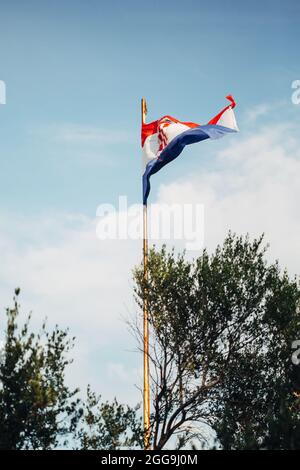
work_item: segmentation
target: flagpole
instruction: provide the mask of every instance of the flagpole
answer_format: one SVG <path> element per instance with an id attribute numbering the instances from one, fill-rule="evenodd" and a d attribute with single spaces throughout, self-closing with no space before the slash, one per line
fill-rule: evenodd
<path id="1" fill-rule="evenodd" d="M 149 331 L 148 308 L 148 301 L 146 288 L 144 288 L 143 303 L 143 359 L 144 373 L 143 396 L 144 429 L 144 450 L 150 450 L 150 402 L 149 357 Z M 143 255 L 144 277 L 144 283 L 146 284 L 148 277 L 148 239 L 147 216 L 148 216 L 147 209 L 147 204 L 143 204 Z M 141 104 L 141 116 L 142 124 L 145 124 L 146 120 L 147 108 L 145 99 L 142 97 Z"/>

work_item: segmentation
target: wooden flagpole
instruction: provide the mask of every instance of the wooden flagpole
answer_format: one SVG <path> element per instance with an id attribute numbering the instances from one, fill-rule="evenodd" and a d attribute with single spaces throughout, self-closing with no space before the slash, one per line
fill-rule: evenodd
<path id="1" fill-rule="evenodd" d="M 149 356 L 149 330 L 147 292 L 145 288 L 143 299 L 143 344 L 144 348 L 143 353 L 144 379 L 143 389 L 144 433 L 144 449 L 149 451 L 150 447 L 150 401 Z M 146 284 L 148 277 L 148 240 L 147 217 L 147 204 L 144 204 L 143 209 L 143 254 L 144 276 L 144 281 Z M 141 114 L 142 124 L 145 124 L 146 120 L 147 108 L 145 99 L 142 97 L 141 104 Z"/>

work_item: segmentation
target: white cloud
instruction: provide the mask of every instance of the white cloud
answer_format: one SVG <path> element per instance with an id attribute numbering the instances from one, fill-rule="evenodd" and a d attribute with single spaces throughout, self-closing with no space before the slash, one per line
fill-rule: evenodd
<path id="1" fill-rule="evenodd" d="M 133 136 L 128 132 L 118 129 L 110 129 L 92 126 L 69 123 L 70 124 L 64 124 L 53 126 L 52 130 L 54 138 L 59 141 L 63 141 L 68 143 L 99 144 L 109 144 L 130 143 L 134 141 Z"/>
<path id="2" fill-rule="evenodd" d="M 268 116 L 270 120 L 273 116 L 276 118 L 279 110 L 283 108 L 283 106 L 284 106 L 286 110 L 286 103 L 282 101 L 279 102 L 271 103 L 261 103 L 254 106 L 249 109 L 245 114 L 245 118 L 247 123 L 251 124 L 255 124 L 257 120 L 258 120 L 262 117 Z"/>
<path id="3" fill-rule="evenodd" d="M 294 136 L 294 127 L 286 125 L 282 125 L 263 129 L 258 133 L 242 137 L 234 136 L 227 148 L 219 153 L 214 170 L 201 172 L 201 173 L 161 187 L 159 199 L 164 202 L 180 201 L 203 203 L 205 207 L 205 244 L 212 249 L 222 240 L 229 229 L 241 233 L 249 232 L 251 236 L 258 235 L 264 232 L 267 240 L 271 244 L 270 256 L 278 258 L 282 265 L 288 267 L 292 273 L 300 272 L 300 265 L 299 260 L 300 250 L 298 241 L 300 233 L 300 218 L 298 205 L 300 198 L 300 160 L 299 141 Z"/>
<path id="4" fill-rule="evenodd" d="M 112 381 L 119 381 L 123 383 L 127 386 L 138 382 L 142 383 L 142 379 L 143 373 L 142 368 L 130 368 L 123 363 L 113 362 L 108 362 L 107 367 L 108 375 Z"/>
<path id="5" fill-rule="evenodd" d="M 134 312 L 135 308 L 131 286 L 131 270 L 140 258 L 141 241 L 99 241 L 96 237 L 96 221 L 82 216 L 75 217 L 69 215 L 57 214 L 36 218 L 26 219 L 22 217 L 2 217 L 0 244 L 2 255 L 0 270 L 0 298 L 2 312 L 6 306 L 11 304 L 11 299 L 15 286 L 21 286 L 20 300 L 24 313 L 33 310 L 33 322 L 37 327 L 46 315 L 51 326 L 57 323 L 62 327 L 70 326 L 72 335 L 76 334 L 75 362 L 72 368 L 71 381 L 84 387 L 89 381 L 104 395 L 103 389 L 109 394 L 117 394 L 118 386 L 114 392 L 109 385 L 108 371 L 106 367 L 107 361 L 124 360 L 128 368 L 137 367 L 139 362 L 139 356 L 127 352 L 134 349 L 134 341 L 127 329 L 123 318 Z M 132 402 L 135 396 L 139 400 L 139 393 L 134 394 L 134 383 L 120 394 Z"/>
<path id="6" fill-rule="evenodd" d="M 270 108 L 270 105 L 268 104 L 260 104 L 258 105 L 253 107 L 246 113 L 246 117 L 250 122 L 254 122 L 260 117 L 265 115 L 269 112 Z"/>

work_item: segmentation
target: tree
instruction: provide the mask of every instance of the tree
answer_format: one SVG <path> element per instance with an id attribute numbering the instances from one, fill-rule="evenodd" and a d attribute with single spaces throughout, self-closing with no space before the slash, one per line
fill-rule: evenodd
<path id="1" fill-rule="evenodd" d="M 101 397 L 98 397 L 88 386 L 87 395 L 87 399 L 83 406 L 84 410 L 82 423 L 77 435 L 80 448 L 86 450 L 90 449 L 95 450 L 99 449 L 104 450 L 115 450 L 127 448 L 142 448 L 143 436 L 141 421 L 141 417 L 138 416 L 139 405 L 134 408 L 120 404 L 115 398 L 112 403 L 101 401 Z"/>
<path id="2" fill-rule="evenodd" d="M 141 420 L 139 416 L 138 407 L 134 408 L 120 404 L 115 399 L 111 402 L 103 402 L 88 386 L 86 399 L 79 398 L 79 389 L 72 390 L 66 385 L 65 378 L 66 367 L 72 362 L 69 355 L 74 343 L 74 338 L 69 338 L 68 330 L 64 331 L 56 327 L 51 333 L 47 332 L 45 322 L 37 335 L 30 331 L 30 315 L 22 327 L 18 327 L 19 311 L 18 297 L 20 290 L 16 288 L 13 308 L 6 309 L 7 319 L 3 346 L 0 352 L 0 449 L 51 449 L 70 446 L 80 449 L 112 449 L 141 446 L 142 436 Z"/>
<path id="3" fill-rule="evenodd" d="M 291 342 L 300 338 L 299 304 L 300 294 L 298 281 L 281 272 L 278 263 L 268 263 L 262 237 L 251 242 L 248 237 L 238 237 L 230 233 L 213 254 L 209 255 L 206 250 L 195 260 L 188 260 L 183 253 L 176 256 L 174 250 L 168 253 L 164 247 L 160 250 L 150 249 L 148 265 L 148 281 L 144 279 L 142 265 L 134 270 L 135 291 L 138 304 L 142 308 L 143 294 L 147 292 L 151 334 L 150 353 L 152 383 L 153 411 L 151 418 L 152 444 L 154 449 L 162 449 L 177 435 L 179 448 L 196 439 L 203 444 L 205 440 L 205 431 L 209 427 L 211 431 L 208 442 L 212 442 L 212 434 L 217 435 L 217 445 L 226 448 L 271 448 L 276 437 L 278 447 L 288 447 L 288 442 L 283 443 L 283 428 L 288 428 L 294 444 L 297 440 L 295 431 L 299 430 L 300 411 L 297 405 L 297 395 L 300 389 L 299 372 L 291 362 Z M 142 332 L 139 322 L 133 327 L 137 336 L 141 340 Z"/>
<path id="4" fill-rule="evenodd" d="M 81 414 L 79 406 L 79 401 L 76 397 L 78 390 L 70 390 L 65 382 L 65 369 L 71 362 L 67 356 L 73 344 L 73 340 L 68 338 L 68 332 L 60 330 L 57 325 L 51 333 L 47 333 L 45 322 L 42 326 L 41 332 L 37 334 L 30 332 L 30 315 L 20 330 L 17 324 L 19 312 L 18 297 L 20 289 L 15 289 L 14 308 L 7 308 L 7 320 L 4 344 L 1 352 L 0 369 L 0 449 L 50 449 L 58 445 L 66 445 L 67 436 L 73 433 Z"/>

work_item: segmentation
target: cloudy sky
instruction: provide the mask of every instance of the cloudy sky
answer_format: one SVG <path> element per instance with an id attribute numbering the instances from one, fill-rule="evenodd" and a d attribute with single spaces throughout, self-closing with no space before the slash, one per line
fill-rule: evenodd
<path id="1" fill-rule="evenodd" d="M 127 195 L 129 204 L 139 203 L 141 198 L 140 125 L 140 97 L 147 96 L 150 121 L 168 113 L 180 119 L 205 123 L 225 105 L 225 94 L 232 93 L 237 102 L 236 114 L 241 133 L 217 142 L 205 142 L 188 148 L 180 158 L 153 178 L 151 203 L 203 203 L 205 212 L 204 243 L 212 251 L 229 229 L 254 236 L 263 232 L 270 245 L 269 258 L 276 259 L 293 274 L 300 272 L 299 249 L 300 222 L 299 209 L 300 152 L 299 147 L 300 105 L 292 103 L 292 81 L 300 79 L 299 48 L 299 22 L 300 6 L 298 0 L 239 2 L 235 0 L 209 3 L 198 0 L 181 2 L 95 1 L 56 1 L 46 2 L 14 0 L 1 4 L 0 53 L 0 79 L 6 82 L 6 105 L 0 105 L 0 257 L 0 321 L 3 327 L 5 307 L 11 303 L 14 286 L 20 286 L 23 311 L 33 310 L 35 326 L 47 315 L 50 325 L 68 326 L 77 339 L 74 352 L 75 362 L 68 379 L 84 388 L 88 382 L 107 399 L 115 395 L 133 404 L 140 399 L 136 386 L 141 382 L 141 357 L 134 352 L 134 343 L 123 320 L 137 311 L 132 294 L 131 268 L 141 259 L 141 242 L 137 240 L 99 240 L 96 235 L 96 211 L 99 204 L 108 203 L 117 207 L 119 195 Z"/>

